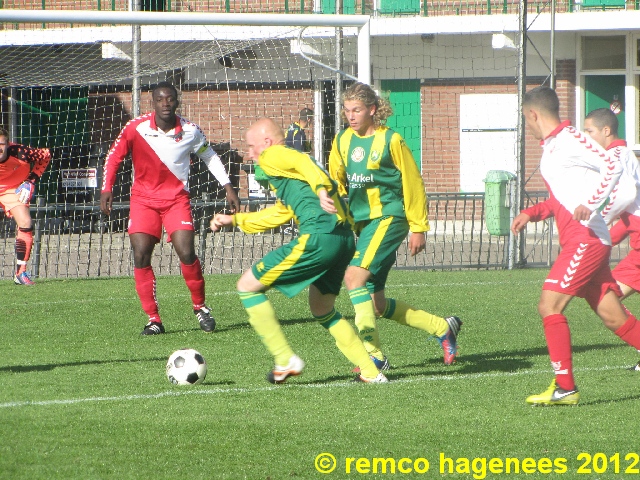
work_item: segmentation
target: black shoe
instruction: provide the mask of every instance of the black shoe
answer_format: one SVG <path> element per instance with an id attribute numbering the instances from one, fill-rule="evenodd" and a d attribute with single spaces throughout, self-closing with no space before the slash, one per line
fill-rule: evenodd
<path id="1" fill-rule="evenodd" d="M 163 324 L 159 322 L 149 322 L 144 328 L 142 332 L 141 331 L 141 335 L 154 335 L 166 333 Z"/>
<path id="2" fill-rule="evenodd" d="M 214 331 L 216 327 L 216 323 L 215 320 L 211 314 L 209 308 L 204 306 L 199 309 L 194 311 L 195 314 L 199 322 L 201 328 L 204 332 L 209 333 Z"/>

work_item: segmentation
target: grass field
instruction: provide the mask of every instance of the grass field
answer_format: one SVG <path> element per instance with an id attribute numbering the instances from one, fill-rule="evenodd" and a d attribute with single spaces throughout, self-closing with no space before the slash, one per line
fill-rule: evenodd
<path id="1" fill-rule="evenodd" d="M 567 312 L 573 336 L 575 369 L 582 400 L 578 407 L 529 407 L 524 402 L 525 396 L 545 390 L 553 379 L 536 306 L 546 270 L 513 271 L 428 272 L 392 271 L 387 294 L 441 315 L 458 315 L 465 322 L 459 339 L 461 354 L 454 367 L 443 366 L 439 344 L 421 332 L 379 320 L 382 341 L 392 365 L 389 385 L 353 384 L 350 364 L 343 358 L 324 329 L 309 318 L 305 294 L 289 301 L 276 292 L 269 293 L 293 348 L 308 363 L 303 376 L 291 379 L 286 385 L 272 386 L 264 378 L 273 361 L 247 322 L 235 290 L 236 275 L 207 277 L 208 302 L 218 320 L 218 332 L 206 335 L 198 329 L 182 277 L 159 277 L 158 296 L 168 334 L 154 337 L 139 336 L 145 321 L 131 279 L 61 280 L 40 281 L 34 288 L 15 287 L 10 281 L 0 282 L 0 479 L 210 479 L 419 478 L 480 479 L 484 478 L 575 479 L 640 478 L 638 423 L 640 372 L 629 371 L 640 355 L 604 328 L 582 299 L 574 300 Z M 169 354 L 182 347 L 196 348 L 206 357 L 210 369 L 204 384 L 187 387 L 172 386 L 163 371 Z M 337 306 L 350 319 L 352 309 L 344 292 Z M 316 470 L 330 465 L 331 457 L 317 458 L 324 453 L 335 456 L 335 469 L 327 475 Z M 630 310 L 640 314 L 639 295 L 625 301 Z"/>

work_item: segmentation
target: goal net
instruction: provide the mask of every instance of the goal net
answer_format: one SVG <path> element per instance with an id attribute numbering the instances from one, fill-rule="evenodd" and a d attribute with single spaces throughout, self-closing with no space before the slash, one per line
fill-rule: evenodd
<path id="1" fill-rule="evenodd" d="M 12 142 L 51 149 L 53 161 L 38 184 L 32 210 L 36 231 L 30 269 L 42 278 L 132 274 L 131 252 L 126 232 L 132 172 L 130 158 L 119 170 L 114 191 L 114 210 L 108 218 L 100 213 L 99 206 L 102 167 L 106 153 L 125 124 L 135 116 L 151 111 L 150 90 L 160 81 L 170 80 L 179 90 L 181 98 L 178 114 L 199 125 L 222 159 L 246 209 L 257 209 L 274 200 L 252 180 L 252 167 L 245 155 L 243 132 L 259 117 L 270 117 L 285 129 L 298 120 L 301 109 L 312 108 L 316 121 L 306 131 L 311 154 L 323 158 L 335 133 L 335 86 L 338 75 L 346 80 L 357 78 L 358 47 L 362 18 L 354 15 L 338 36 L 329 15 L 322 16 L 323 26 L 295 24 L 300 15 L 261 15 L 262 24 L 201 24 L 206 15 L 190 15 L 190 24 L 184 24 L 186 15 L 175 16 L 182 24 L 150 24 L 149 18 L 167 18 L 167 14 L 139 13 L 141 26 L 87 22 L 96 12 L 87 12 L 78 21 L 35 23 L 31 17 L 4 23 L 1 38 L 2 123 L 10 132 Z M 207 231 L 210 217 L 225 208 L 224 192 L 203 163 L 193 158 L 190 187 L 199 253 L 206 273 L 238 271 L 295 230 L 293 226 L 249 239 L 237 233 L 214 235 Z M 14 263 L 13 246 L 15 223 L 4 218 L 0 230 L 1 277 L 11 277 Z M 153 263 L 159 274 L 178 273 L 180 264 L 163 238 L 156 248 Z M 228 23 L 233 16 L 248 22 L 253 15 L 226 15 L 217 15 Z M 307 24 L 314 16 L 305 15 Z"/>
<path id="2" fill-rule="evenodd" d="M 99 195 L 104 157 L 123 126 L 135 116 L 151 111 L 150 90 L 160 81 L 170 80 L 182 94 L 179 114 L 200 126 L 225 163 L 246 210 L 260 209 L 274 200 L 252 180 L 252 166 L 246 156 L 244 132 L 259 117 L 271 117 L 285 129 L 297 120 L 302 109 L 314 110 L 314 123 L 306 129 L 310 152 L 319 163 L 325 164 L 337 126 L 336 97 L 355 78 L 370 84 L 391 102 L 395 114 L 386 123 L 402 135 L 422 172 L 429 198 L 430 230 L 425 251 L 413 257 L 404 244 L 397 252 L 397 268 L 503 268 L 507 266 L 510 195 L 495 187 L 494 200 L 484 193 L 488 170 L 516 172 L 518 54 L 513 46 L 517 35 L 467 31 L 420 34 L 414 25 L 422 18 L 371 19 L 364 15 L 298 14 L 233 14 L 76 11 L 72 12 L 0 10 L 0 65 L 2 125 L 8 128 L 14 142 L 52 149 L 53 161 L 40 182 L 31 208 L 35 224 L 35 242 L 29 267 L 39 277 L 119 276 L 132 274 L 132 255 L 126 230 L 132 173 L 130 161 L 121 166 L 114 189 L 115 207 L 109 218 L 99 212 Z M 207 227 L 213 213 L 226 210 L 223 192 L 201 161 L 193 159 L 190 186 L 196 230 L 197 251 L 206 273 L 237 273 L 297 234 L 293 224 L 258 236 L 238 232 L 211 233 Z M 15 222 L 0 215 L 0 279 L 13 276 Z M 528 263 L 546 264 L 552 253 L 552 239 L 547 226 L 536 224 L 530 251 Z M 526 154 L 527 202 L 536 202 L 544 186 L 535 168 L 539 153 L 535 141 Z M 155 249 L 152 263 L 158 275 L 179 273 L 179 261 L 164 237 Z M 528 73 L 530 85 L 543 83 L 546 65 L 533 64 Z M 489 200 L 500 214 L 491 231 L 487 222 Z M 557 79 L 561 93 L 572 91 L 571 75 Z M 375 34 L 369 39 L 369 21 Z"/>

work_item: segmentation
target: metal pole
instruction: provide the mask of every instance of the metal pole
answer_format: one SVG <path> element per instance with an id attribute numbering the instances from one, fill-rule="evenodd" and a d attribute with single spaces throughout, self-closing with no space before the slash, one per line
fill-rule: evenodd
<path id="1" fill-rule="evenodd" d="M 9 100 L 9 141 L 17 143 L 18 131 L 18 106 L 16 101 L 17 91 L 16 87 L 10 87 L 9 92 L 10 97 Z"/>
<path id="2" fill-rule="evenodd" d="M 522 102 L 526 89 L 526 56 L 527 34 L 527 0 L 520 0 L 519 9 L 519 22 L 518 67 L 518 79 L 517 86 L 518 104 L 517 149 L 516 155 L 517 163 L 515 198 L 512 204 L 512 217 L 516 215 L 524 208 L 525 190 L 525 128 Z M 508 268 L 511 269 L 522 266 L 524 261 L 524 250 L 525 228 L 517 236 L 510 233 L 509 242 L 510 255 Z"/>
<path id="3" fill-rule="evenodd" d="M 139 73 L 140 69 L 140 57 L 141 35 L 141 29 L 140 25 L 133 25 L 132 28 L 132 106 L 132 117 L 135 118 L 140 115 L 140 94 L 141 86 Z M 131 5 L 132 11 L 135 12 L 140 10 L 140 0 L 132 0 Z"/>
<path id="4" fill-rule="evenodd" d="M 551 89 L 555 89 L 556 72 L 555 49 L 555 22 L 556 4 L 556 0 L 552 0 L 551 5 L 550 45 L 550 61 L 551 65 L 550 86 Z"/>
<path id="5" fill-rule="evenodd" d="M 41 256 L 42 236 L 44 228 L 44 224 L 43 220 L 44 216 L 45 197 L 36 197 L 36 206 L 34 226 L 33 249 L 33 258 L 31 270 L 34 278 L 39 278 L 39 267 Z"/>
<path id="6" fill-rule="evenodd" d="M 334 136 L 341 130 L 341 124 L 339 106 L 342 93 L 342 76 L 340 72 L 343 67 L 343 59 L 342 55 L 343 45 L 343 33 L 341 27 L 335 27 L 335 59 L 336 69 L 339 70 L 335 75 L 335 107 L 334 130 Z M 342 14 L 342 5 L 341 0 L 335 0 L 336 14 Z"/>
<path id="7" fill-rule="evenodd" d="M 322 134 L 323 136 L 323 113 L 324 109 L 322 93 L 323 82 L 320 80 L 313 81 L 314 91 L 314 122 L 313 126 L 314 130 L 314 154 L 316 163 L 324 167 L 324 148 Z"/>

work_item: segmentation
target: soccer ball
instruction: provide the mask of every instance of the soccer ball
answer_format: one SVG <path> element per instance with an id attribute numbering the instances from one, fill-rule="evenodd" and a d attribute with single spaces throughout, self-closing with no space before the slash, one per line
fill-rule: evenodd
<path id="1" fill-rule="evenodd" d="M 189 385 L 201 383 L 205 379 L 207 372 L 207 365 L 203 356 L 197 351 L 193 349 L 181 349 L 172 353 L 168 360 L 166 367 L 166 374 L 169 381 L 174 384 L 179 385 Z"/>

